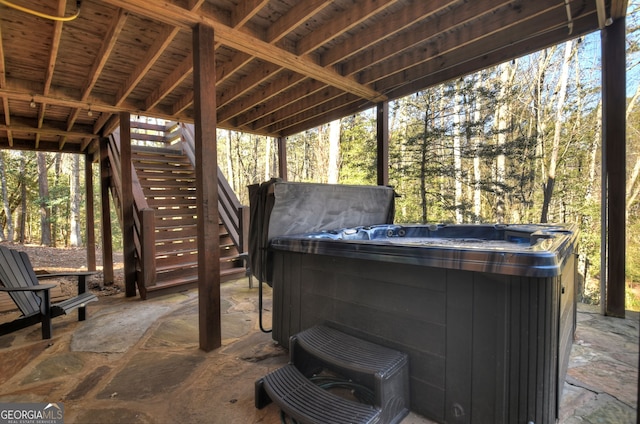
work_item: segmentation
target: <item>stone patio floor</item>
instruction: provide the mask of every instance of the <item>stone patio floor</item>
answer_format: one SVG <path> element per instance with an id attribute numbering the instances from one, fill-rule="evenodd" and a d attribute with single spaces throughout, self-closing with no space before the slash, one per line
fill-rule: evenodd
<path id="1" fill-rule="evenodd" d="M 54 319 L 54 338 L 42 341 L 39 325 L 0 337 L 0 403 L 17 402 L 62 402 L 64 406 L 64 423 L 114 424 L 175 423 L 273 424 L 280 423 L 279 409 L 273 404 L 261 410 L 254 408 L 254 380 L 287 363 L 287 352 L 272 342 L 270 335 L 260 331 L 257 312 L 258 288 L 250 289 L 246 278 L 222 284 L 222 347 L 208 354 L 198 348 L 198 320 L 197 291 L 193 290 L 143 301 L 118 295 L 104 297 L 88 306 L 88 321 L 77 323 L 75 314 Z M 587 423 L 637 423 L 639 320 L 638 313 L 628 311 L 626 320 L 601 316 L 596 306 L 579 304 L 577 330 L 564 389 L 559 422 L 568 424 Z M 265 325 L 270 325 L 271 292 L 265 285 Z M 411 412 L 401 424 L 426 424 L 432 422 Z M 0 323 L 14 318 L 10 315 L 0 315 Z"/>

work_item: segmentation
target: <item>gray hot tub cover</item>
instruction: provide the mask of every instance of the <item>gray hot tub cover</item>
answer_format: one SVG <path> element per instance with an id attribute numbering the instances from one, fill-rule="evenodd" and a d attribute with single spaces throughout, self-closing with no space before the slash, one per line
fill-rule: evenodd
<path id="1" fill-rule="evenodd" d="M 361 226 L 393 223 L 395 208 L 395 193 L 392 188 L 383 186 L 362 186 L 329 184 L 284 182 L 278 179 L 273 179 L 265 183 L 249 185 L 250 208 L 249 251 L 252 274 L 261 281 L 271 282 L 268 248 L 269 242 L 273 237 L 322 231 Z"/>

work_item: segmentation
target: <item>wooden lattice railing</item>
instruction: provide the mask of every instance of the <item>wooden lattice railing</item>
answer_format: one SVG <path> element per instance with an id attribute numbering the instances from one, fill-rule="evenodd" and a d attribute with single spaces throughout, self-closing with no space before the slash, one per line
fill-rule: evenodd
<path id="1" fill-rule="evenodd" d="M 218 180 L 218 207 L 220 218 L 227 229 L 239 252 L 247 252 L 248 248 L 249 207 L 241 205 L 235 193 L 229 184 L 219 167 L 217 170 Z M 195 138 L 193 125 L 189 124 L 180 124 L 181 132 L 181 139 L 184 152 L 195 167 Z"/>

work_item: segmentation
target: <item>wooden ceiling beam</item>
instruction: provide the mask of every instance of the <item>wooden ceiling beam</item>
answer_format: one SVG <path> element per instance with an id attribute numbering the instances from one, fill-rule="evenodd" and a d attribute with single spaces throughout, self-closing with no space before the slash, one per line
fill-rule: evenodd
<path id="1" fill-rule="evenodd" d="M 291 103 L 290 107 L 283 110 L 283 115 L 280 115 L 280 111 L 273 113 L 274 105 L 270 104 L 263 107 L 252 110 L 250 115 L 240 117 L 235 122 L 239 125 L 269 133 L 290 133 L 288 128 L 280 125 L 281 119 L 290 120 L 300 118 L 294 111 L 306 111 L 304 104 L 310 102 L 320 104 L 334 100 L 323 94 L 321 96 L 311 97 L 292 103 L 290 99 L 279 99 L 283 103 Z M 428 59 L 442 58 L 442 61 L 437 60 L 438 65 L 432 67 L 427 71 L 424 67 L 420 67 L 420 71 L 416 71 L 414 78 L 422 78 L 426 73 L 438 71 L 438 66 L 443 66 L 443 62 L 450 63 L 456 63 L 464 60 L 461 56 L 454 59 L 448 59 L 448 56 L 439 55 Z M 397 86 L 405 84 L 409 77 L 406 71 L 396 73 L 397 76 L 396 81 L 386 81 L 382 86 Z M 476 55 L 481 56 L 486 53 L 487 47 L 482 44 L 473 43 L 473 47 L 464 50 L 466 55 Z M 504 37 L 507 33 L 515 40 L 526 35 L 521 32 L 516 34 L 511 30 L 504 33 L 496 33 L 495 37 Z M 538 10 L 538 14 L 534 14 L 535 22 L 541 23 L 547 20 L 549 16 Z M 386 71 L 389 71 L 390 68 L 407 69 L 407 67 L 397 63 L 392 63 Z M 466 38 L 455 35 L 447 38 L 459 41 Z M 445 50 L 444 45 L 432 49 L 435 51 L 441 51 Z M 535 32 L 535 26 L 527 25 L 528 30 Z M 374 82 L 367 79 L 367 74 L 362 74 L 363 81 Z M 471 17 L 461 17 L 457 14 L 454 15 L 458 19 L 468 19 Z M 446 43 L 446 38 L 438 38 L 439 41 Z M 259 114 L 266 115 L 262 118 L 256 119 Z M 265 124 L 270 121 L 279 123 L 277 124 Z M 496 25 L 496 27 L 504 28 L 504 25 Z M 394 46 L 389 49 L 398 49 L 398 46 Z M 266 110 L 271 110 L 272 113 L 266 114 Z M 306 93 L 309 90 L 298 90 Z M 482 41 L 482 39 L 475 37 L 477 40 Z M 366 67 L 367 63 L 360 66 Z M 420 89 L 415 87 L 414 91 Z M 487 16 L 492 16 L 490 12 Z M 474 39 L 474 37 L 469 37 L 470 39 Z M 487 45 L 492 43 L 488 42 Z"/>
<path id="2" fill-rule="evenodd" d="M 5 88 L 6 86 L 6 72 L 5 55 L 3 45 L 2 31 L 2 27 L 0 24 L 0 88 Z"/>
<path id="3" fill-rule="evenodd" d="M 63 21 L 55 21 L 53 24 L 53 31 L 47 67 L 45 73 L 45 78 L 43 94 L 47 95 L 52 82 L 56 60 L 58 56 L 58 52 L 62 33 L 63 25 Z M 66 0 L 58 0 L 57 16 L 63 16 L 66 9 Z"/>
<path id="4" fill-rule="evenodd" d="M 228 122 L 251 108 L 251 116 L 245 116 L 239 117 L 236 123 L 241 126 L 245 126 L 267 114 L 267 108 L 265 107 L 265 100 L 261 101 L 260 96 L 275 91 L 267 89 L 247 100 L 243 99 L 239 100 L 241 103 L 221 111 L 219 118 L 221 122 Z M 406 28 L 411 23 L 424 20 L 426 15 L 439 13 L 446 9 L 451 8 L 453 3 L 458 4 L 461 0 L 457 0 L 453 2 L 444 2 L 438 7 L 433 10 L 433 5 L 426 2 L 420 2 L 416 6 L 417 10 L 412 10 L 413 13 L 403 13 L 399 12 L 396 19 L 385 19 L 384 22 L 390 21 L 395 25 Z M 339 54 L 333 54 L 334 49 L 329 50 L 326 54 L 332 62 L 324 66 L 329 66 L 335 62 L 344 58 L 349 53 L 343 49 L 345 44 L 341 44 L 339 50 Z M 363 37 L 353 37 L 349 39 L 359 39 L 358 44 L 369 46 L 375 44 L 365 36 Z M 383 39 L 382 35 L 391 35 L 395 27 L 391 25 L 386 25 L 384 34 L 376 33 Z M 371 16 L 373 4 L 370 9 L 359 15 Z M 309 86 L 299 90 L 309 96 Z M 262 104 L 259 108 L 251 107 L 252 102 Z M 303 81 L 303 78 L 298 78 L 296 83 Z M 285 88 L 290 88 L 290 81 L 288 84 Z M 326 27 L 321 33 L 328 31 Z M 310 85 L 315 85 L 311 80 Z M 268 95 L 269 99 L 274 95 Z M 352 42 L 348 45 L 353 47 Z M 260 129 L 263 126 L 258 125 Z M 270 103 L 269 106 L 274 107 Z M 271 109 L 271 113 L 275 112 Z M 297 97 L 293 95 L 290 97 Z"/>
<path id="5" fill-rule="evenodd" d="M 470 44 L 461 49 L 420 64 L 407 70 L 401 74 L 395 74 L 380 81 L 386 86 L 394 86 L 401 87 L 389 92 L 391 98 L 398 98 L 412 93 L 424 87 L 428 87 L 459 76 L 468 74 L 503 62 L 512 59 L 514 50 L 524 55 L 535 52 L 558 43 L 566 37 L 566 25 L 562 25 L 540 37 L 530 37 L 519 38 L 515 35 L 513 43 L 506 47 L 487 52 L 487 40 L 483 44 Z M 583 15 L 574 20 L 574 34 L 579 36 L 590 31 L 597 20 L 596 13 Z M 400 82 L 413 81 L 409 84 L 400 85 Z"/>
<path id="6" fill-rule="evenodd" d="M 245 81 L 247 86 L 240 87 L 236 85 L 218 95 L 219 123 L 228 122 L 238 115 L 255 106 L 256 103 L 261 103 L 290 87 L 272 83 L 266 90 L 261 90 L 259 96 L 249 95 L 255 103 L 247 102 L 245 97 L 241 97 L 252 87 L 256 87 L 280 71 L 270 67 L 269 72 L 261 72 L 260 77 Z M 328 6 L 332 2 L 329 0 L 313 0 L 298 3 L 274 23 L 267 28 L 265 38 L 267 42 L 275 45 L 280 39 L 312 17 L 316 13 Z M 231 66 L 221 65 L 228 68 L 223 74 L 228 77 L 242 65 Z M 223 107 L 233 101 L 234 107 L 230 108 Z M 300 75 L 295 81 L 302 81 L 305 77 Z M 289 79 L 291 85 L 291 73 L 284 78 Z M 240 99 L 239 102 L 234 102 L 235 99 Z"/>
<path id="7" fill-rule="evenodd" d="M 342 91 L 315 81 L 308 81 L 305 85 L 306 95 L 302 97 L 296 102 L 291 102 L 283 101 L 278 98 L 274 99 L 275 105 L 271 102 L 265 106 L 263 110 L 268 110 L 269 114 L 265 114 L 260 111 L 261 116 L 256 119 L 255 114 L 246 114 L 249 116 L 242 116 L 243 120 L 237 122 L 237 124 L 247 126 L 257 130 L 265 128 L 274 123 L 272 122 L 279 122 L 313 109 L 321 108 L 321 105 L 334 99 L 344 94 Z M 245 118 L 247 122 L 244 122 Z"/>
<path id="8" fill-rule="evenodd" d="M 293 7 L 279 19 L 267 28 L 266 35 L 266 41 L 270 43 L 275 44 L 279 41 L 291 31 L 301 25 L 333 2 L 330 0 L 305 0 L 298 3 Z"/>
<path id="9" fill-rule="evenodd" d="M 11 125 L 11 116 L 10 112 L 8 99 L 5 97 L 3 97 L 2 100 L 3 103 L 4 117 L 5 124 L 9 126 Z M 12 146 L 13 144 L 13 138 L 12 134 L 13 134 L 11 130 L 7 130 L 7 137 L 9 145 Z"/>
<path id="10" fill-rule="evenodd" d="M 274 122 L 308 109 L 306 105 L 309 101 L 323 103 L 333 99 L 325 96 L 313 96 L 319 89 L 316 82 L 309 81 L 303 86 L 299 86 L 294 90 L 289 90 L 290 94 L 283 97 L 279 97 L 277 102 L 260 102 L 259 98 L 249 99 L 243 107 L 246 113 L 240 112 L 241 108 L 234 105 L 221 112 L 220 122 L 232 122 L 239 126 L 262 132 L 272 132 L 266 128 Z M 415 35 L 420 33 L 415 27 L 406 32 L 406 38 L 396 37 L 385 46 L 373 49 L 374 54 L 379 54 L 379 60 L 388 57 L 392 57 L 393 53 L 407 46 L 414 46 L 416 42 Z M 455 7 L 449 6 L 439 10 L 441 12 L 448 8 L 450 14 L 439 17 L 448 25 L 461 28 L 467 28 L 466 23 L 480 14 L 479 10 L 475 8 L 459 10 Z M 486 19 L 483 25 L 489 25 L 492 17 L 498 9 L 512 8 L 512 4 L 506 3 L 499 3 L 493 8 L 481 15 Z M 348 68 L 351 74 L 371 66 L 370 62 L 360 61 L 357 68 Z M 459 41 L 466 38 L 456 35 L 448 37 L 434 37 L 440 41 Z M 430 32 L 433 36 L 437 36 L 443 29 L 435 22 Z M 398 73 L 401 80 L 397 84 L 407 83 L 402 73 Z M 260 108 L 248 107 L 251 102 L 260 103 Z M 505 28 L 505 25 L 497 23 L 494 17 L 495 28 Z M 367 74 L 361 74 L 365 81 L 372 83 L 376 80 L 367 80 Z M 390 68 L 400 66 L 395 62 L 386 65 Z M 444 46 L 440 46 L 432 51 L 442 51 L 446 50 Z M 407 55 L 407 62 L 415 61 L 415 57 Z M 291 104 L 285 110 L 280 110 L 285 104 Z M 546 8 L 534 9 L 539 13 Z M 381 72 L 389 72 L 386 66 Z M 368 72 L 374 72 L 375 68 L 370 68 Z M 334 97 L 341 93 L 333 92 Z M 305 93 L 304 97 L 299 95 L 300 92 Z M 473 35 L 467 37 L 473 40 Z M 284 129 L 278 127 L 278 132 Z M 425 26 L 422 21 L 420 24 Z"/>
<path id="11" fill-rule="evenodd" d="M 306 55 L 320 47 L 329 40 L 337 38 L 345 33 L 381 11 L 397 2 L 399 0 L 389 0 L 385 1 L 377 0 L 363 0 L 354 3 L 349 10 L 340 11 L 335 18 L 329 20 L 318 28 L 299 40 L 296 44 L 296 53 L 299 55 Z"/>
<path id="12" fill-rule="evenodd" d="M 422 2 L 412 3 L 412 7 L 406 7 L 382 20 L 378 24 L 361 32 L 357 36 L 348 38 L 342 43 L 323 53 L 320 59 L 321 66 L 329 66 L 346 60 L 370 48 L 377 49 L 380 40 L 388 40 L 396 34 L 400 34 L 413 26 L 414 30 L 424 38 L 429 34 L 433 35 L 442 32 L 443 25 L 442 21 L 453 18 L 460 22 L 465 22 L 477 16 L 477 11 L 466 2 L 457 0 L 444 2 L 435 8 L 431 2 Z M 512 3 L 512 0 L 501 0 L 500 2 L 496 1 L 493 10 L 504 3 Z M 450 10 L 447 14 L 443 12 Z"/>
<path id="13" fill-rule="evenodd" d="M 193 73 L 193 54 L 191 51 L 189 54 L 167 78 L 145 99 L 144 104 L 145 111 L 151 109 L 158 104 L 179 85 Z M 188 9 L 191 11 L 196 11 L 201 7 L 205 0 L 190 0 L 188 4 Z M 174 35 L 171 40 L 176 36 Z"/>
<path id="14" fill-rule="evenodd" d="M 100 48 L 97 53 L 91 69 L 88 74 L 88 78 L 82 91 L 81 98 L 82 102 L 87 101 L 106 63 L 115 47 L 117 39 L 123 28 L 126 22 L 127 14 L 123 9 L 118 9 L 106 33 Z M 80 112 L 80 108 L 73 108 L 67 121 L 67 131 L 71 131 Z"/>
<path id="15" fill-rule="evenodd" d="M 65 131 L 59 128 L 39 127 L 20 124 L 5 125 L 1 124 L 0 127 L 0 131 L 12 131 L 15 133 L 34 133 L 39 135 L 52 136 L 64 136 L 74 138 L 84 138 L 82 137 L 96 138 L 97 135 L 87 132 L 72 131 L 72 132 Z"/>
<path id="16" fill-rule="evenodd" d="M 193 90 L 189 90 L 188 92 L 183 95 L 180 99 L 171 106 L 171 115 L 177 115 L 183 112 L 193 104 L 195 98 Z"/>
<path id="17" fill-rule="evenodd" d="M 37 149 L 32 137 L 28 138 L 18 137 L 14 139 L 13 144 L 9 145 L 7 140 L 0 136 L 0 148 L 3 149 L 19 150 L 34 151 L 46 151 L 56 153 L 69 153 L 76 154 L 83 153 L 82 146 L 84 145 L 79 142 L 66 143 L 64 147 L 60 149 L 59 143 L 54 141 L 47 141 L 43 140 L 38 142 L 39 145 Z M 90 141 L 94 141 L 92 138 Z"/>
<path id="18" fill-rule="evenodd" d="M 2 31 L 2 27 L 0 24 L 0 89 L 5 88 L 6 86 L 6 77 L 5 58 L 3 46 Z M 9 101 L 7 97 L 3 96 L 2 98 L 3 106 L 4 118 L 4 122 L 7 126 L 11 124 L 11 115 L 10 110 Z M 7 137 L 8 143 L 11 147 L 13 144 L 13 140 L 12 131 L 7 131 Z"/>
<path id="19" fill-rule="evenodd" d="M 171 73 L 144 101 L 144 109 L 148 110 L 152 109 L 187 78 L 192 75 L 193 69 L 193 56 L 191 52 Z"/>
<path id="20" fill-rule="evenodd" d="M 99 51 L 96 52 L 95 60 L 91 69 L 88 73 L 88 78 L 81 95 L 81 100 L 86 101 L 89 97 L 106 64 L 114 49 L 118 38 L 126 22 L 129 13 L 122 9 L 118 9 L 116 14 L 112 20 Z"/>
<path id="21" fill-rule="evenodd" d="M 206 0 L 188 0 L 188 9 L 194 11 L 200 8 L 204 2 Z"/>
<path id="22" fill-rule="evenodd" d="M 313 14 L 330 4 L 329 0 L 321 1 L 307 1 L 299 3 L 267 29 L 266 40 L 273 45 L 283 36 L 300 25 Z M 270 64 L 266 73 L 263 68 L 259 78 L 254 78 L 253 73 L 251 80 L 246 80 L 243 86 L 237 84 L 219 94 L 217 104 L 220 108 L 245 94 L 251 88 L 257 86 L 275 74 L 277 65 Z M 252 61 L 253 57 L 243 51 L 238 51 L 231 61 L 224 63 L 216 68 L 218 85 L 228 78 L 245 65 Z M 193 96 L 186 94 L 172 107 L 174 111 L 183 111 L 192 105 Z M 235 109 L 231 115 L 227 115 L 223 121 L 228 121 L 246 110 L 241 107 Z M 262 98 L 256 101 L 266 100 Z"/>
<path id="23" fill-rule="evenodd" d="M 263 129 L 266 132 L 271 134 L 288 135 L 294 134 L 309 128 L 324 124 L 333 120 L 345 116 L 348 112 L 345 111 L 356 105 L 363 103 L 363 99 L 359 98 L 348 93 L 343 93 L 323 103 L 315 110 L 307 110 L 297 113 L 275 123 Z"/>
<path id="24" fill-rule="evenodd" d="M 115 106 L 120 106 L 161 56 L 165 50 L 171 43 L 180 30 L 179 28 L 169 26 L 161 29 L 153 44 L 149 48 L 147 53 L 140 61 L 132 73 L 131 72 L 125 84 L 121 87 L 116 96 Z"/>
<path id="25" fill-rule="evenodd" d="M 244 0 L 239 2 L 237 6 L 232 10 L 232 15 L 231 20 L 233 28 L 238 28 L 243 26 L 261 10 L 269 3 L 269 0 Z"/>
<path id="26" fill-rule="evenodd" d="M 501 18 L 500 10 L 514 10 L 511 2 L 497 3 L 498 8 L 493 8 L 485 13 L 472 5 L 466 4 L 466 7 L 455 8 L 427 24 L 418 23 L 392 39 L 387 43 L 383 43 L 352 58 L 342 65 L 342 70 L 345 75 L 352 75 L 366 68 L 380 63 L 390 58 L 396 58 L 400 52 L 407 51 L 419 44 L 425 44 L 430 41 L 444 42 L 448 47 L 457 43 L 467 43 L 473 41 L 479 34 L 479 29 L 473 30 L 477 25 L 467 25 L 471 20 L 478 19 L 480 28 L 485 29 L 484 25 L 489 25 L 489 30 L 493 31 L 511 27 L 511 22 Z M 521 5 L 522 8 L 535 8 L 538 12 L 549 9 L 543 0 L 534 2 L 526 2 Z M 447 51 L 434 48 L 427 52 L 422 52 L 423 56 L 426 60 L 434 54 L 443 54 Z M 514 11 L 513 19 L 525 16 Z M 563 7 L 557 4 L 556 8 Z M 447 36 L 443 35 L 446 30 Z"/>
<path id="27" fill-rule="evenodd" d="M 302 81 L 306 80 L 305 76 L 285 71 L 281 71 L 280 76 L 273 81 L 264 89 L 254 92 L 250 96 L 241 98 L 218 111 L 218 119 L 219 123 L 230 122 L 240 115 L 246 113 L 250 110 L 264 110 L 264 105 L 271 99 L 291 88 Z M 242 119 L 244 123 L 251 122 L 247 119 Z"/>
<path id="28" fill-rule="evenodd" d="M 283 69 L 270 63 L 265 63 L 256 70 L 257 71 L 252 72 L 241 79 L 238 83 L 231 86 L 226 90 L 218 94 L 218 108 L 228 103 L 233 99 L 238 98 L 247 93 L 268 79 L 272 77 Z"/>
<path id="29" fill-rule="evenodd" d="M 137 114 L 169 120 L 180 120 L 184 122 L 193 122 L 192 117 L 178 114 L 177 116 L 157 109 L 150 111 L 146 111 L 142 109 L 136 104 L 126 103 L 118 107 L 114 106 L 112 102 L 95 97 L 91 98 L 86 101 L 81 101 L 68 94 L 67 90 L 53 86 L 49 96 L 45 96 L 36 94 L 29 94 L 33 91 L 18 82 L 10 80 L 8 84 L 11 88 L 0 89 L 0 97 L 6 97 L 12 100 L 28 102 L 32 99 L 37 103 L 42 103 L 53 104 L 57 106 L 64 107 L 86 109 L 90 109 L 94 112 L 108 113 L 113 114 L 125 110 L 133 114 Z"/>
<path id="30" fill-rule="evenodd" d="M 63 21 L 55 21 L 53 24 L 53 33 L 51 39 L 51 47 L 49 53 L 48 63 L 45 72 L 45 76 L 43 92 L 44 95 L 48 95 L 52 82 L 59 49 L 63 26 Z M 46 103 L 42 103 L 39 108 L 38 113 L 38 127 L 41 127 L 45 118 L 46 107 L 47 107 Z M 58 0 L 57 15 L 62 17 L 65 13 L 66 7 L 66 0 Z M 59 143 L 64 143 L 64 137 L 60 136 Z"/>
<path id="31" fill-rule="evenodd" d="M 551 7 L 542 0 L 534 2 L 525 2 L 521 8 L 530 8 L 525 15 L 513 10 L 509 19 L 505 22 L 501 14 L 487 14 L 479 17 L 475 26 L 461 25 L 451 36 L 443 37 L 435 37 L 426 43 L 422 42 L 423 46 L 419 54 L 415 49 L 409 50 L 401 47 L 406 43 L 413 43 L 417 41 L 410 30 L 398 43 L 392 42 L 375 51 L 374 55 L 382 57 L 392 57 L 378 66 L 366 69 L 358 74 L 361 79 L 370 83 L 386 78 L 393 74 L 400 74 L 405 70 L 420 63 L 429 61 L 470 44 L 476 45 L 479 52 L 485 52 L 491 48 L 491 40 L 494 44 L 501 39 L 518 40 L 538 33 L 546 28 L 549 20 L 555 13 L 564 13 L 564 5 L 558 3 Z M 523 23 L 527 25 L 516 26 L 516 23 Z M 391 53 L 391 49 L 395 49 L 396 54 Z M 402 54 L 397 54 L 398 51 L 406 51 Z"/>
<path id="32" fill-rule="evenodd" d="M 146 17 L 183 28 L 188 29 L 197 24 L 202 23 L 213 28 L 217 39 L 222 43 L 232 48 L 307 76 L 369 100 L 378 102 L 386 100 L 385 96 L 359 83 L 352 78 L 347 78 L 331 69 L 325 69 L 308 58 L 298 56 L 268 43 L 263 40 L 223 24 L 213 17 L 189 11 L 183 8 L 167 2 L 158 3 L 150 0 L 104 0 L 110 4 L 127 9 Z"/>

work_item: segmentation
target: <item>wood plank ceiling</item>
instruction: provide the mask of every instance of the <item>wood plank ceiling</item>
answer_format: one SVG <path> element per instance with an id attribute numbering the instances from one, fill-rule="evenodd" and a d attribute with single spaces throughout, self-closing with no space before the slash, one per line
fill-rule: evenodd
<path id="1" fill-rule="evenodd" d="M 219 127 L 275 136 L 287 136 L 465 74 L 514 58 L 601 28 L 607 19 L 625 15 L 627 0 L 223 0 L 83 0 L 80 4 L 73 0 L 0 0 L 0 147 L 72 152 L 95 152 L 98 137 L 114 129 L 120 111 L 184 122 L 193 122 L 192 27 L 199 22 L 215 28 L 216 52 L 217 110 Z M 79 17 L 63 21 L 48 19 L 15 9 L 15 5 L 52 16 Z"/>

